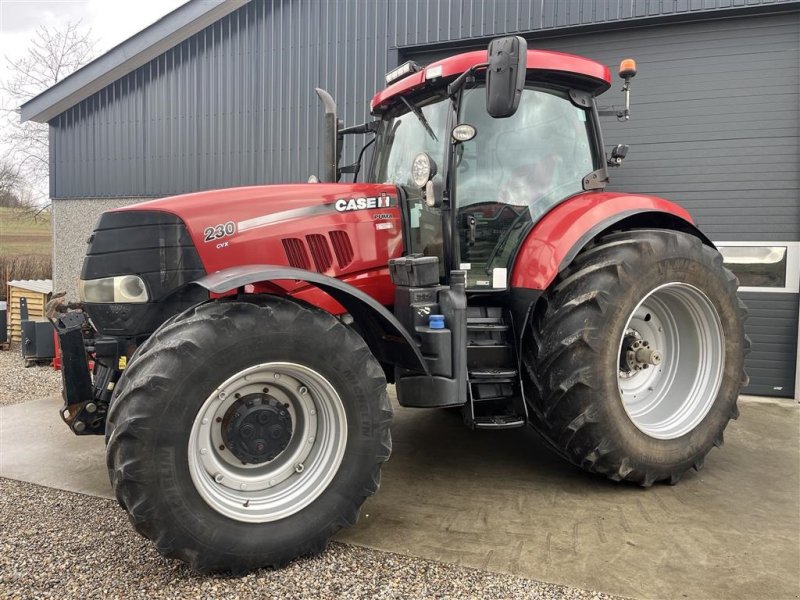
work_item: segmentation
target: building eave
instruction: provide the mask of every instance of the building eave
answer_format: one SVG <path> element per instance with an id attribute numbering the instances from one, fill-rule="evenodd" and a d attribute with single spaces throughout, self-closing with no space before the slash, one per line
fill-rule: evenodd
<path id="1" fill-rule="evenodd" d="M 45 123 L 103 88 L 150 61 L 188 38 L 249 2 L 251 0 L 190 0 L 154 23 L 22 105 L 20 109 L 21 122 L 30 121 Z"/>

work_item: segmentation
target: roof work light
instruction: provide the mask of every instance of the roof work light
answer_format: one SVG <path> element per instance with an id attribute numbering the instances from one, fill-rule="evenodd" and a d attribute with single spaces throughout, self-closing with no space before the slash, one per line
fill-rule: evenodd
<path id="1" fill-rule="evenodd" d="M 421 70 L 421 67 L 416 62 L 409 60 L 385 74 L 385 80 L 387 85 L 399 80 Z"/>

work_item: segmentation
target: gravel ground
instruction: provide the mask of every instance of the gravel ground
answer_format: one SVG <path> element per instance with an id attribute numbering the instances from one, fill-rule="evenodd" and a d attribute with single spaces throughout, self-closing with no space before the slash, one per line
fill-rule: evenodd
<path id="1" fill-rule="evenodd" d="M 25 368 L 19 345 L 11 345 L 10 351 L 0 351 L 0 406 L 16 404 L 61 393 L 61 372 L 53 369 L 49 364 Z"/>
<path id="2" fill-rule="evenodd" d="M 259 570 L 241 578 L 195 575 L 179 562 L 162 558 L 149 542 L 134 532 L 124 513 L 115 502 L 0 478 L 0 597 L 9 599 L 24 598 L 190 598 L 381 598 L 518 598 L 607 599 L 607 595 L 335 543 L 321 556 L 296 561 L 281 571 Z"/>

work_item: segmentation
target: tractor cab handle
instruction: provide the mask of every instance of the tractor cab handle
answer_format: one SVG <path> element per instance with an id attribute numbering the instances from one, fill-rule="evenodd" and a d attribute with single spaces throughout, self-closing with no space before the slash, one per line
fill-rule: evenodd
<path id="1" fill-rule="evenodd" d="M 475 216 L 471 214 L 466 214 L 468 215 L 464 215 L 464 224 L 466 231 L 466 238 L 467 244 L 470 248 L 475 245 L 477 234 L 477 220 Z"/>

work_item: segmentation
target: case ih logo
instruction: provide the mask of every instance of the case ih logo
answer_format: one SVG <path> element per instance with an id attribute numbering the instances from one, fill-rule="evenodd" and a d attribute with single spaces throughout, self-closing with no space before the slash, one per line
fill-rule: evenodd
<path id="1" fill-rule="evenodd" d="M 369 209 L 382 208 L 387 208 L 391 206 L 393 198 L 385 193 L 381 193 L 379 197 L 365 197 L 346 199 L 338 199 L 335 203 L 335 209 L 340 212 Z"/>

